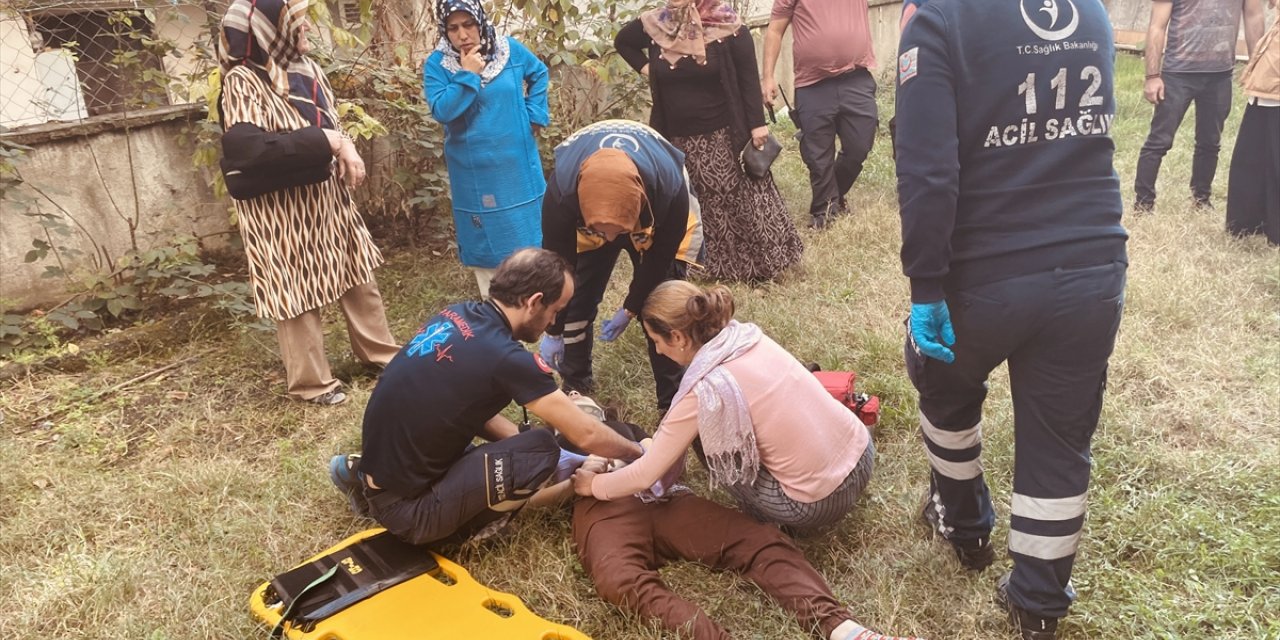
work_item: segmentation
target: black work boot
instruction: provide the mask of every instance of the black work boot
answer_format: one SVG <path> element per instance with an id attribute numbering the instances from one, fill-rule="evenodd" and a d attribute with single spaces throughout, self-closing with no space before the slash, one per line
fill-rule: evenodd
<path id="1" fill-rule="evenodd" d="M 980 538 L 973 540 L 951 540 L 946 535 L 947 529 L 931 496 L 931 492 L 926 492 L 924 503 L 921 509 L 921 519 L 936 537 L 940 537 L 951 546 L 962 566 L 969 570 L 976 571 L 982 571 L 994 562 L 994 549 L 989 538 Z"/>
<path id="2" fill-rule="evenodd" d="M 1020 637 L 1024 640 L 1056 640 L 1056 630 L 1059 618 L 1045 618 L 1031 613 L 1013 604 L 1008 598 L 1008 588 L 1011 577 L 1011 572 L 1007 572 L 997 581 L 996 603 L 1007 612 L 1010 622 L 1020 633 Z"/>

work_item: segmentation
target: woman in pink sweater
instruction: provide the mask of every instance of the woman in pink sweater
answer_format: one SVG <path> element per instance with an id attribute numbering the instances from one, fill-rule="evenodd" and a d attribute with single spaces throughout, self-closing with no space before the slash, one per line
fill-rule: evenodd
<path id="1" fill-rule="evenodd" d="M 575 475 L 575 492 L 602 500 L 616 499 L 651 489 L 659 494 L 679 477 L 687 448 L 699 437 L 713 484 L 722 485 L 738 502 L 743 511 L 761 521 L 776 523 L 800 534 L 838 522 L 851 509 L 870 478 L 875 454 L 867 429 L 850 410 L 831 397 L 804 366 L 756 326 L 733 321 L 734 305 L 731 292 L 721 285 L 706 291 L 686 281 L 667 281 L 655 289 L 643 307 L 640 319 L 659 352 L 687 368 L 683 381 L 644 456 L 621 470 L 598 475 L 582 470 Z"/>

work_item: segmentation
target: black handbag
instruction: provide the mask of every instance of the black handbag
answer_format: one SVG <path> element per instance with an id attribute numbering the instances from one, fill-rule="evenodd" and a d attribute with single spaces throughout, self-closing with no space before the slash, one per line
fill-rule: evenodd
<path id="1" fill-rule="evenodd" d="M 220 163 L 228 193 L 237 200 L 244 200 L 282 189 L 324 182 L 330 178 L 332 154 L 318 154 L 320 144 L 328 152 L 327 138 L 318 129 L 281 133 L 266 132 L 252 123 L 243 122 L 235 124 L 225 132 L 222 139 L 223 156 Z M 296 149 L 305 146 L 315 147 L 315 153 L 307 154 L 271 147 L 288 147 Z M 303 141 L 298 138 L 313 138 L 317 134 L 320 138 Z M 264 162 L 268 157 L 276 161 Z"/>
<path id="2" fill-rule="evenodd" d="M 219 163 L 229 195 L 236 200 L 246 200 L 282 189 L 324 182 L 330 178 L 333 157 L 326 135 L 317 126 L 283 132 L 268 132 L 250 122 L 240 122 L 224 130 L 221 140 L 222 156 Z M 221 121 L 225 125 L 220 95 L 217 105 Z"/>
<path id="3" fill-rule="evenodd" d="M 781 143 L 770 133 L 767 137 L 765 143 L 762 148 L 757 148 L 752 140 L 748 140 L 740 155 L 740 159 L 744 172 L 753 179 L 761 179 L 768 175 L 771 166 L 783 149 Z"/>
<path id="4" fill-rule="evenodd" d="M 761 179 L 768 175 L 771 166 L 782 150 L 782 145 L 770 132 L 762 148 L 756 148 L 753 140 L 748 139 L 739 156 L 740 163 L 745 173 L 753 179 Z M 771 104 L 766 106 L 771 121 L 776 125 L 776 118 Z"/>

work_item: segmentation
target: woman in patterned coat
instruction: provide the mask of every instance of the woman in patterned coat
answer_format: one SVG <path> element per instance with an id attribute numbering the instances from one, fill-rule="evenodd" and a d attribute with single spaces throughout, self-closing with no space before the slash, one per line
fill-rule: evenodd
<path id="1" fill-rule="evenodd" d="M 437 0 L 436 7 L 440 40 L 424 64 L 424 94 L 433 116 L 445 129 L 444 154 L 448 169 L 455 226 L 461 262 L 473 270 L 482 295 L 487 297 L 489 281 L 500 262 L 520 248 L 541 246 L 541 208 L 546 186 L 535 135 L 549 123 L 547 66 L 514 38 L 498 36 L 480 4 L 472 0 Z"/>
<path id="2" fill-rule="evenodd" d="M 752 38 L 739 16 L 728 3 L 717 0 L 671 0 L 664 6 L 647 12 L 621 29 L 614 43 L 620 55 L 638 72 L 648 77 L 653 97 L 650 125 L 686 154 L 686 165 L 702 208 L 706 253 L 704 273 L 715 279 L 755 282 L 770 280 L 801 258 L 803 243 L 770 174 L 756 181 L 745 174 L 737 158 L 748 142 L 760 147 L 768 136 Z"/>
<path id="3" fill-rule="evenodd" d="M 311 27 L 306 15 L 308 0 L 233 0 L 222 20 L 219 53 L 222 76 L 221 104 L 225 129 L 242 122 L 261 128 L 263 137 L 293 147 L 296 156 L 326 151 L 334 158 L 330 178 L 319 183 L 281 189 L 234 203 L 248 259 L 251 284 L 258 316 L 275 319 L 281 356 L 285 364 L 289 397 L 324 405 L 336 405 L 347 399 L 326 360 L 319 307 L 339 301 L 356 358 L 367 363 L 384 366 L 399 350 L 388 328 L 381 299 L 372 271 L 384 261 L 352 200 L 350 190 L 363 182 L 366 169 L 350 138 L 339 128 L 332 90 L 320 67 L 305 55 L 312 48 L 306 36 Z"/>

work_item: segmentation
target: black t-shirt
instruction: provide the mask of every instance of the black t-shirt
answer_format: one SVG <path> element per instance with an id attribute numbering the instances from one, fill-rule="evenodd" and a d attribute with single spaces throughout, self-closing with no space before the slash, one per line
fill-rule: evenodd
<path id="1" fill-rule="evenodd" d="M 387 366 L 373 392 L 364 414 L 362 471 L 372 476 L 380 487 L 403 497 L 420 495 L 461 457 L 469 443 L 482 433 L 483 425 L 513 401 L 523 406 L 558 389 L 549 367 L 515 340 L 504 315 L 491 302 L 470 302 L 452 305 L 427 321 Z"/>

